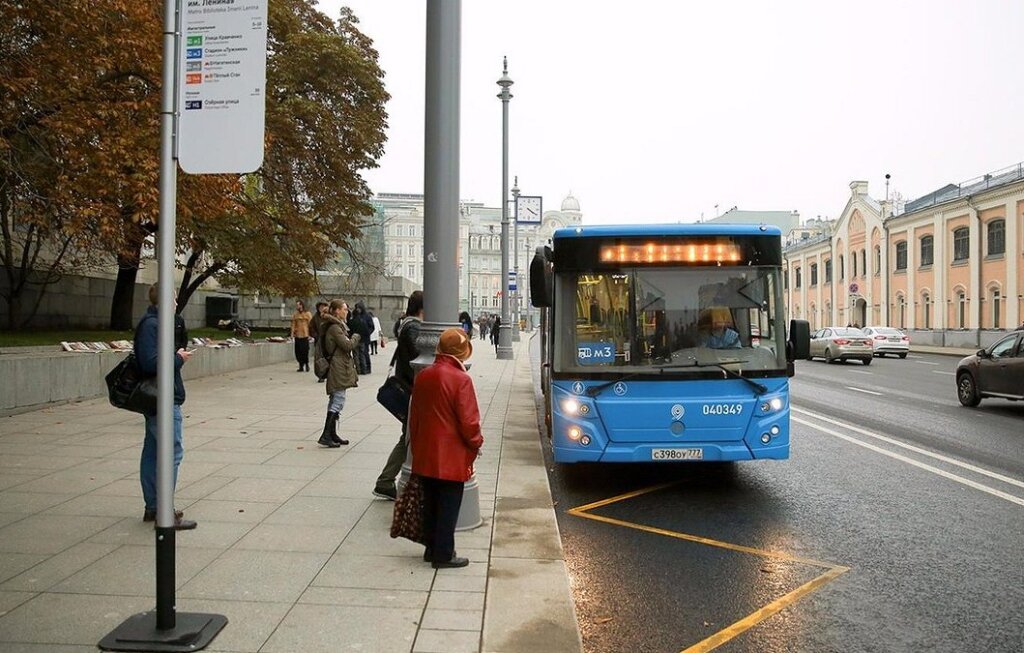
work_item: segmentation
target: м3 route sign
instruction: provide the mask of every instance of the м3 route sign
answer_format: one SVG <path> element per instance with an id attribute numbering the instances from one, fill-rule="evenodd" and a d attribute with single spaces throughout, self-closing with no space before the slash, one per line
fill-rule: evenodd
<path id="1" fill-rule="evenodd" d="M 266 58 L 268 0 L 179 0 L 181 4 L 180 25 L 181 29 L 178 68 L 178 162 L 184 171 L 191 174 L 252 172 L 260 167 L 264 152 Z"/>

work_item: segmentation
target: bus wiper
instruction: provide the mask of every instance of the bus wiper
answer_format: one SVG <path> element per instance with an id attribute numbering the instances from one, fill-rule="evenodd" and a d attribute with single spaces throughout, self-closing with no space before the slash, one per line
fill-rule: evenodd
<path id="1" fill-rule="evenodd" d="M 755 381 L 735 371 L 724 366 L 727 364 L 741 363 L 745 361 L 737 360 L 728 360 L 710 363 L 703 363 L 695 360 L 691 363 L 665 366 L 661 367 L 662 370 L 695 367 L 701 368 L 708 367 L 716 367 L 720 369 L 729 377 L 741 380 L 752 386 L 756 391 L 759 396 L 768 392 L 768 388 L 762 384 Z"/>
<path id="2" fill-rule="evenodd" d="M 637 372 L 624 375 L 604 383 L 597 385 L 588 387 L 585 392 L 586 395 L 590 397 L 596 397 L 603 390 L 620 382 L 637 376 L 642 373 L 651 373 L 648 371 L 643 372 Z"/>

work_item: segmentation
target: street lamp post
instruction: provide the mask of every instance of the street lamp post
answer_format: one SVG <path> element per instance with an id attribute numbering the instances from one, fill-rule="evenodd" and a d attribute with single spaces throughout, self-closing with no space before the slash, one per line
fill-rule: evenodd
<path id="1" fill-rule="evenodd" d="M 503 58 L 503 73 L 497 84 L 501 87 L 501 91 L 497 96 L 502 102 L 502 125 L 503 129 L 502 148 L 502 194 L 501 201 L 502 211 L 501 234 L 501 278 L 500 287 L 502 288 L 500 305 L 501 319 L 498 336 L 497 360 L 510 360 L 514 357 L 511 343 L 511 329 L 509 311 L 509 294 L 508 290 L 509 264 L 508 242 L 509 238 L 508 183 L 508 105 L 512 95 L 509 90 L 513 82 L 507 73 L 507 58 Z"/>
<path id="2" fill-rule="evenodd" d="M 513 198 L 513 206 L 515 210 L 513 229 L 513 268 L 516 285 L 515 291 L 511 293 L 513 302 L 512 331 L 512 342 L 520 342 L 520 293 L 519 289 L 521 281 L 519 276 L 518 231 L 518 197 L 520 193 L 518 186 L 518 179 L 516 175 L 511 191 Z"/>

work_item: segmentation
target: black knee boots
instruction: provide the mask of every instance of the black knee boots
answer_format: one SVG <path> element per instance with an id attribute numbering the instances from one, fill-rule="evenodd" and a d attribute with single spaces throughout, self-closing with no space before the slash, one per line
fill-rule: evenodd
<path id="1" fill-rule="evenodd" d="M 328 412 L 322 434 L 318 440 L 318 444 L 328 447 L 334 448 L 350 444 L 347 440 L 341 439 L 337 434 L 336 428 L 339 417 L 339 413 L 335 412 Z"/>

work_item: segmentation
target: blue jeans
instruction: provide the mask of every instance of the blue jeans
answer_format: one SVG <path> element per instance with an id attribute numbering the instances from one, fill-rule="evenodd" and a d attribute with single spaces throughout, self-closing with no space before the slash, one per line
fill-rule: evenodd
<path id="1" fill-rule="evenodd" d="M 157 506 L 157 416 L 145 415 L 145 435 L 140 464 L 140 478 L 146 510 L 155 511 Z M 183 456 L 182 429 L 182 414 L 180 405 L 174 405 L 173 414 L 173 423 L 174 455 L 172 491 L 176 484 L 179 466 Z"/>
<path id="2" fill-rule="evenodd" d="M 346 389 L 341 389 L 333 392 L 329 397 L 329 401 L 328 412 L 340 413 L 344 406 L 346 399 Z"/>

